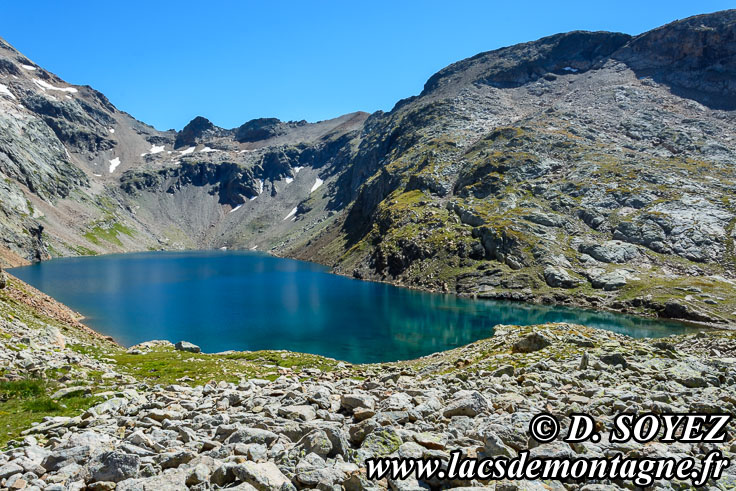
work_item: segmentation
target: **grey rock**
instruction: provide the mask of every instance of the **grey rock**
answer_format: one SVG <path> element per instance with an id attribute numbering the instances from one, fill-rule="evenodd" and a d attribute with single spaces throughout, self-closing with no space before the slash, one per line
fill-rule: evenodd
<path id="1" fill-rule="evenodd" d="M 549 265 L 545 268 L 543 275 L 546 282 L 549 286 L 569 289 L 578 287 L 582 284 L 581 280 L 573 276 L 563 268 Z"/>
<path id="2" fill-rule="evenodd" d="M 282 486 L 291 484 L 289 480 L 279 469 L 274 463 L 270 462 L 259 463 L 249 462 L 235 465 L 232 470 L 237 480 L 244 481 L 261 491 L 267 491 L 283 489 Z"/>
<path id="3" fill-rule="evenodd" d="M 48 471 L 57 471 L 63 467 L 72 463 L 81 463 L 89 460 L 91 448 L 85 445 L 86 446 L 80 446 L 56 450 L 48 456 L 44 458 L 41 465 Z"/>
<path id="4" fill-rule="evenodd" d="M 474 417 L 488 410 L 488 403 L 484 396 L 476 391 L 470 392 L 472 393 L 462 395 L 458 398 L 448 404 L 443 411 L 443 415 L 449 418 L 455 416 L 467 416 Z"/>
<path id="5" fill-rule="evenodd" d="M 484 452 L 487 457 L 495 457 L 499 456 L 512 457 L 516 454 L 510 447 L 506 445 L 498 435 L 491 429 L 485 429 L 483 433 Z"/>
<path id="6" fill-rule="evenodd" d="M 208 466 L 202 463 L 201 463 L 194 466 L 189 472 L 185 481 L 186 485 L 190 487 L 194 485 L 208 483 L 209 481 L 211 472 Z"/>
<path id="7" fill-rule="evenodd" d="M 176 350 L 188 352 L 193 353 L 200 353 L 201 351 L 200 347 L 189 342 L 185 341 L 179 341 L 174 345 Z"/>
<path id="8" fill-rule="evenodd" d="M 371 410 L 375 409 L 375 402 L 372 396 L 364 394 L 358 393 L 353 393 L 341 396 L 341 407 L 342 407 L 349 411 L 352 411 L 357 408 L 363 408 Z"/>
<path id="9" fill-rule="evenodd" d="M 104 481 L 119 482 L 131 478 L 137 477 L 141 461 L 140 457 L 115 451 L 104 452 L 95 458 L 89 465 L 89 470 L 92 481 Z"/>
<path id="10" fill-rule="evenodd" d="M 601 262 L 622 264 L 630 261 L 636 258 L 640 255 L 636 246 L 629 243 L 618 241 L 607 241 L 600 244 L 587 242 L 580 245 L 578 249 L 581 253 L 587 254 L 592 257 Z"/>
<path id="11" fill-rule="evenodd" d="M 6 479 L 16 474 L 19 474 L 25 471 L 21 466 L 11 462 L 12 463 L 7 463 L 1 466 L 0 467 L 0 479 Z"/>
<path id="12" fill-rule="evenodd" d="M 278 439 L 278 435 L 270 431 L 256 428 L 240 428 L 232 433 L 226 441 L 226 443 L 232 444 L 233 443 L 243 443 L 247 444 L 254 443 L 269 445 Z"/>
<path id="13" fill-rule="evenodd" d="M 278 409 L 279 416 L 290 419 L 305 421 L 310 421 L 316 419 L 316 411 L 311 405 L 295 405 L 293 406 L 283 406 Z"/>
<path id="14" fill-rule="evenodd" d="M 541 350 L 551 345 L 551 341 L 545 336 L 542 333 L 534 332 L 520 339 L 512 345 L 512 353 L 529 353 Z"/>
<path id="15" fill-rule="evenodd" d="M 162 469 L 175 468 L 187 463 L 193 459 L 197 455 L 193 452 L 189 451 L 180 451 L 176 452 L 160 454 L 159 463 Z"/>
<path id="16" fill-rule="evenodd" d="M 627 284 L 627 275 L 625 272 L 616 270 L 617 271 L 604 272 L 590 276 L 591 285 L 595 288 L 602 289 L 606 291 L 611 291 L 619 289 L 623 287 Z"/>

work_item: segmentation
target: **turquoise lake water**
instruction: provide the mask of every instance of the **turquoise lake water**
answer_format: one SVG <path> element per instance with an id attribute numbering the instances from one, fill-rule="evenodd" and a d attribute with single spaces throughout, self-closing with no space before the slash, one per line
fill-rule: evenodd
<path id="1" fill-rule="evenodd" d="M 467 344 L 493 335 L 493 326 L 499 324 L 535 324 L 547 322 L 573 322 L 638 337 L 659 337 L 693 330 L 679 323 L 573 309 L 460 298 L 450 295 L 424 293 L 377 283 L 365 282 L 330 274 L 324 266 L 249 252 L 204 251 L 200 252 L 160 252 L 59 259 L 10 270 L 13 274 L 86 316 L 86 324 L 127 346 L 152 339 L 185 340 L 195 343 L 205 351 L 280 349 L 319 354 L 356 363 L 409 359 Z"/>

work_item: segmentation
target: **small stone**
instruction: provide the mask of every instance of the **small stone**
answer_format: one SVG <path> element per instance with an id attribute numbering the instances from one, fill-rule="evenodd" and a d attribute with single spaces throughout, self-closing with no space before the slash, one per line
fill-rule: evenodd
<path id="1" fill-rule="evenodd" d="M 443 415 L 448 418 L 455 416 L 465 416 L 474 417 L 488 410 L 488 403 L 484 396 L 476 391 L 452 401 L 443 411 Z"/>
<path id="2" fill-rule="evenodd" d="M 287 419 L 306 421 L 313 421 L 316 417 L 316 411 L 311 405 L 295 405 L 293 406 L 284 406 L 278 409 L 278 415 Z"/>
<path id="3" fill-rule="evenodd" d="M 209 482 L 210 475 L 210 471 L 206 464 L 200 463 L 195 466 L 189 473 L 186 479 L 186 484 L 191 487 L 191 486 L 195 485 Z"/>
<path id="4" fill-rule="evenodd" d="M 253 462 L 244 462 L 244 463 L 233 466 L 232 470 L 237 480 L 244 481 L 260 490 L 265 490 L 270 489 L 277 490 L 284 489 L 281 487 L 291 482 L 279 469 L 274 463 L 270 462 L 257 463 Z"/>
<path id="5" fill-rule="evenodd" d="M 579 370 L 586 370 L 588 367 L 589 361 L 589 357 L 587 352 L 583 352 L 580 362 L 579 366 Z"/>
<path id="6" fill-rule="evenodd" d="M 515 368 L 511 365 L 505 365 L 492 372 L 491 376 L 496 377 L 500 377 L 504 375 L 513 376 L 515 372 Z"/>
<path id="7" fill-rule="evenodd" d="M 20 466 L 11 462 L 0 466 L 0 480 L 8 478 L 15 474 L 21 473 L 25 470 Z"/>
<path id="8" fill-rule="evenodd" d="M 604 354 L 599 357 L 602 362 L 609 365 L 622 365 L 625 369 L 628 365 L 625 357 L 620 353 L 613 353 L 609 354 Z"/>
<path id="9" fill-rule="evenodd" d="M 414 436 L 415 441 L 420 445 L 426 448 L 436 450 L 445 450 L 447 442 L 447 438 L 443 434 L 424 432 L 418 434 Z"/>
<path id="10" fill-rule="evenodd" d="M 52 393 L 51 399 L 60 399 L 67 396 L 74 395 L 81 395 L 90 390 L 88 387 L 78 386 L 70 387 L 60 389 L 53 394 Z"/>
<path id="11" fill-rule="evenodd" d="M 376 414 L 374 410 L 359 407 L 354 409 L 353 413 L 354 421 L 359 422 L 368 419 L 372 417 Z"/>

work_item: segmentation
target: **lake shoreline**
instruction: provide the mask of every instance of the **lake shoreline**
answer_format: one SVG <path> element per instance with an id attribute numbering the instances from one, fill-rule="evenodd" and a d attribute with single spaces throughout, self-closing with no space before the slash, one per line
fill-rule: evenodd
<path id="1" fill-rule="evenodd" d="M 736 326 L 681 319 L 671 319 L 659 317 L 650 311 L 643 311 L 632 308 L 613 308 L 607 305 L 591 306 L 586 300 L 575 297 L 566 296 L 565 301 L 551 304 L 548 297 L 527 294 L 524 298 L 483 296 L 476 296 L 459 293 L 440 291 L 431 288 L 372 278 L 358 278 L 333 269 L 327 265 L 316 262 L 293 258 L 286 255 L 277 254 L 270 251 L 254 251 L 234 249 L 222 250 L 194 249 L 179 249 L 175 250 L 145 251 L 132 251 L 128 252 L 96 255 L 92 257 L 107 258 L 116 256 L 127 257 L 136 254 L 143 254 L 151 252 L 176 253 L 186 254 L 191 253 L 240 253 L 246 255 L 255 254 L 278 258 L 283 258 L 308 264 L 322 266 L 326 273 L 364 282 L 389 285 L 407 290 L 434 294 L 447 295 L 451 297 L 472 300 L 490 300 L 520 306 L 564 307 L 579 310 L 585 313 L 608 313 L 617 315 L 621 314 L 644 320 L 653 321 L 674 322 L 684 327 L 713 329 L 734 330 Z M 110 337 L 122 345 L 133 345 L 137 342 L 124 343 L 113 333 Z M 238 347 L 226 346 L 216 350 L 208 350 L 208 352 L 219 352 Z M 80 258 L 85 256 L 68 256 L 54 259 L 69 259 Z M 99 328 L 95 331 L 101 336 L 109 336 L 100 332 Z M 80 320 L 87 320 L 80 313 Z M 304 352 L 304 349 L 296 352 Z"/>

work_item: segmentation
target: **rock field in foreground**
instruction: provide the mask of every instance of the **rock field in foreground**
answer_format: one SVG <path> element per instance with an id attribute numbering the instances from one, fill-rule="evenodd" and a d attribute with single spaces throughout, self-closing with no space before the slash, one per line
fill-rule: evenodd
<path id="1" fill-rule="evenodd" d="M 619 452 L 629 456 L 702 456 L 716 447 L 733 460 L 736 439 L 720 445 L 610 443 L 605 437 L 600 443 L 567 444 L 559 441 L 540 445 L 527 436 L 528 421 L 542 410 L 561 417 L 573 412 L 588 412 L 610 428 L 611 414 L 623 412 L 733 412 L 736 401 L 736 338 L 731 331 L 714 331 L 655 340 L 638 340 L 604 331 L 564 324 L 496 328 L 496 336 L 457 349 L 406 362 L 355 366 L 315 357 L 313 363 L 299 365 L 295 354 L 270 351 L 270 364 L 233 353 L 213 355 L 175 351 L 169 343 L 146 343 L 128 350 L 45 317 L 34 324 L 3 310 L 0 343 L 0 366 L 7 384 L 38 376 L 54 383 L 51 397 L 62 403 L 84 393 L 92 405 L 74 414 L 41 418 L 11 441 L 0 457 L 0 487 L 14 489 L 115 489 L 119 490 L 200 489 L 345 489 L 491 486 L 496 489 L 613 489 L 633 486 L 622 482 L 567 484 L 552 482 L 481 483 L 465 482 L 367 481 L 362 463 L 368 457 L 385 455 L 443 457 L 458 448 L 469 456 L 511 455 L 530 447 L 532 456 L 612 455 Z M 180 374 L 183 366 L 206 366 L 214 359 L 243 364 L 241 373 L 229 365 L 212 365 L 207 384 L 189 376 L 161 382 L 142 376 L 139 363 L 164 357 L 171 365 L 162 369 Z M 732 466 L 711 489 L 727 489 L 736 484 L 736 467 Z M 659 483 L 665 489 L 686 489 L 690 483 Z M 12 304 L 0 295 L 2 309 Z"/>

